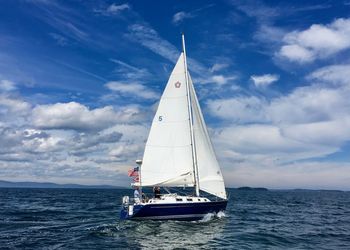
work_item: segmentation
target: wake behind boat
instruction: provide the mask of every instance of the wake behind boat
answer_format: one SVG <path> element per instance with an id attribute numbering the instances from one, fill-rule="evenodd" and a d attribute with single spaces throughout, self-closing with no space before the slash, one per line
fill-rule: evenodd
<path id="1" fill-rule="evenodd" d="M 145 148 L 143 160 L 138 160 L 139 168 L 134 170 L 140 172 L 132 185 L 138 189 L 134 200 L 127 196 L 123 197 L 123 203 L 121 213 L 121 219 L 158 219 L 195 220 L 202 219 L 207 213 L 217 213 L 226 209 L 227 197 L 223 178 L 206 126 L 192 81 L 187 68 L 187 63 L 184 36 L 182 34 L 182 42 L 183 50 L 173 70 L 160 100 L 158 108 L 154 118 Z M 162 195 L 158 194 L 153 198 L 149 199 L 145 198 L 142 192 L 142 187 L 163 187 L 168 193 Z M 168 191 L 170 187 L 193 187 L 196 195 L 182 195 Z M 206 197 L 209 193 L 213 198 Z"/>

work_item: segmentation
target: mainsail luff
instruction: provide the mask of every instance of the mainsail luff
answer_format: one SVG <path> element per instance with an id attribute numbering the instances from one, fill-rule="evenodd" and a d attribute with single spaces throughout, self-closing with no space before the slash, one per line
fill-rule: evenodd
<path id="1" fill-rule="evenodd" d="M 182 42 L 184 58 L 185 77 L 187 96 L 188 107 L 189 119 L 190 131 L 191 139 L 192 159 L 193 163 L 194 183 L 196 193 L 196 197 L 200 195 L 199 177 L 197 159 L 197 155 L 196 150 L 194 133 L 193 126 L 193 121 L 192 110 L 191 99 L 189 81 L 189 77 L 187 65 L 187 59 L 185 43 L 184 35 L 182 32 Z"/>

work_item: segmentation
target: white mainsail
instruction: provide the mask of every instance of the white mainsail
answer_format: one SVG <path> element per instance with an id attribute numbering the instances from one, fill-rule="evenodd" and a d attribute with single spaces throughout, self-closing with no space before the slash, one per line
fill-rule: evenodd
<path id="1" fill-rule="evenodd" d="M 171 74 L 165 89 L 160 100 L 158 108 L 154 118 L 146 145 L 141 168 L 141 186 L 152 186 L 156 185 L 165 186 L 194 186 L 191 142 L 186 84 L 185 77 L 184 56 L 182 52 Z"/>
<path id="2" fill-rule="evenodd" d="M 182 52 L 171 74 L 165 89 L 160 100 L 156 114 L 153 120 L 146 146 L 140 172 L 141 181 L 138 185 L 145 186 L 193 186 L 196 184 L 202 190 L 226 200 L 226 194 L 223 177 L 212 146 L 191 78 L 187 73 L 187 84 L 186 81 L 186 75 L 185 56 Z M 190 120 L 190 109 L 193 112 Z M 193 131 L 191 131 L 191 119 L 192 123 Z M 187 97 L 189 92 L 190 98 Z"/>

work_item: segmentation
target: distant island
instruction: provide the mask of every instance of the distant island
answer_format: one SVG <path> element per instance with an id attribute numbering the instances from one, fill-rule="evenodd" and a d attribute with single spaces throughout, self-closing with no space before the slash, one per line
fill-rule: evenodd
<path id="1" fill-rule="evenodd" d="M 268 190 L 267 188 L 259 187 L 256 188 L 252 187 L 241 187 L 237 188 L 237 190 L 246 191 L 268 191 Z"/>
<path id="2" fill-rule="evenodd" d="M 81 189 L 125 189 L 126 187 L 115 186 L 109 185 L 90 185 L 70 184 L 60 184 L 48 182 L 42 182 L 44 183 L 38 182 L 16 182 L 4 181 L 0 180 L 0 188 L 60 188 Z"/>

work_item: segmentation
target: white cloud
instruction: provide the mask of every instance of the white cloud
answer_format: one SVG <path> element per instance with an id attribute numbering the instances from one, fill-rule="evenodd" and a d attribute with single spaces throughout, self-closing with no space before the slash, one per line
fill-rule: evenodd
<path id="1" fill-rule="evenodd" d="M 252 74 L 251 78 L 253 81 L 256 87 L 261 88 L 266 87 L 279 80 L 279 76 L 278 75 L 270 74 L 267 74 L 263 75 L 259 75 L 261 76 L 253 75 Z"/>
<path id="2" fill-rule="evenodd" d="M 208 76 L 204 78 L 194 79 L 203 84 L 210 83 L 215 83 L 219 85 L 224 85 L 237 78 L 236 76 L 227 76 L 223 75 L 219 74 L 221 75 L 206 75 Z"/>
<path id="3" fill-rule="evenodd" d="M 264 43 L 268 43 L 279 44 L 283 38 L 285 34 L 285 32 L 283 29 L 273 26 L 269 24 L 262 23 L 261 25 L 254 35 L 254 38 Z"/>
<path id="4" fill-rule="evenodd" d="M 225 99 L 209 100 L 207 103 L 208 108 L 210 113 L 225 120 L 229 120 L 236 123 L 258 122 L 262 122 L 266 120 L 264 112 L 264 108 L 266 104 L 267 106 L 266 101 L 256 97 L 252 96 L 250 97 L 240 97 Z"/>
<path id="5" fill-rule="evenodd" d="M 282 134 L 280 128 L 274 125 L 252 124 L 253 125 L 236 126 L 223 128 L 217 135 L 216 140 L 219 140 L 223 143 L 227 142 L 231 147 L 231 148 L 237 152 L 244 153 L 245 155 L 252 154 L 262 154 L 268 157 L 279 154 L 283 152 L 286 153 L 286 152 L 290 153 L 301 150 L 303 150 L 306 148 L 300 142 L 287 138 Z"/>
<path id="6" fill-rule="evenodd" d="M 20 97 L 15 98 L 1 96 L 0 101 L 0 159 L 0 169 L 3 179 L 34 180 L 47 180 L 59 182 L 70 182 L 90 184 L 111 184 L 128 185 L 128 179 L 124 173 L 134 162 L 134 158 L 141 157 L 145 139 L 148 131 L 148 126 L 143 125 L 144 116 L 138 106 L 124 106 L 117 109 L 109 106 L 91 109 L 84 105 L 76 102 L 47 104 L 34 106 L 22 101 Z M 123 147 L 122 155 L 113 154 L 113 150 Z M 22 123 L 16 122 L 20 113 L 23 119 Z M 5 114 L 1 113 L 4 107 L 8 109 Z M 12 114 L 17 114 L 15 118 Z"/>
<path id="7" fill-rule="evenodd" d="M 193 10 L 189 12 L 182 11 L 175 13 L 172 19 L 173 24 L 176 25 L 180 24 L 181 23 L 186 19 L 193 18 L 198 15 L 201 11 L 205 10 L 214 6 L 214 4 L 209 4 L 204 6 L 203 6 L 197 9 Z"/>
<path id="8" fill-rule="evenodd" d="M 143 146 L 139 144 L 140 145 L 135 144 L 129 145 L 131 144 L 125 144 L 121 145 L 118 145 L 120 146 L 111 149 L 108 154 L 110 156 L 113 158 L 118 159 L 124 159 L 122 160 L 133 158 L 136 160 L 137 154 L 143 150 Z"/>
<path id="9" fill-rule="evenodd" d="M 282 47 L 279 53 L 282 56 L 287 58 L 292 61 L 295 61 L 300 63 L 311 62 L 315 59 L 315 56 L 313 52 L 299 45 L 294 44 L 292 45 L 286 45 Z"/>
<path id="10" fill-rule="evenodd" d="M 114 3 L 109 6 L 108 7 L 106 11 L 107 13 L 116 14 L 124 10 L 126 10 L 130 9 L 130 6 L 128 4 L 124 4 L 118 5 Z"/>
<path id="11" fill-rule="evenodd" d="M 121 14 L 123 12 L 127 10 L 131 10 L 131 6 L 130 5 L 126 3 L 118 5 L 119 4 L 111 3 L 107 8 L 99 9 L 94 9 L 94 12 L 102 15 L 109 16 L 117 16 Z"/>
<path id="12" fill-rule="evenodd" d="M 17 89 L 16 84 L 14 82 L 7 80 L 1 80 L 0 83 L 0 91 L 7 92 L 9 92 Z"/>
<path id="13" fill-rule="evenodd" d="M 159 97 L 159 95 L 155 92 L 147 88 L 143 85 L 138 83 L 125 83 L 114 81 L 112 81 L 105 84 L 105 86 L 109 89 L 120 94 L 129 96 L 134 97 L 139 97 L 145 99 L 155 99 Z"/>
<path id="14" fill-rule="evenodd" d="M 141 43 L 141 44 L 155 53 L 173 62 L 175 62 L 180 54 L 176 47 L 167 41 L 161 38 L 156 31 L 152 28 L 145 24 L 135 24 L 128 27 L 129 31 L 128 37 L 136 42 Z"/>
<path id="15" fill-rule="evenodd" d="M 291 124 L 310 123 L 329 120 L 347 113 L 348 105 L 347 97 L 348 91 L 343 89 L 337 89 L 327 88 L 317 85 L 301 87 L 298 88 L 288 95 L 273 99 L 267 108 L 267 112 L 271 120 L 275 123 Z"/>
<path id="16" fill-rule="evenodd" d="M 67 103 L 60 103 L 36 106 L 33 110 L 32 118 L 33 124 L 37 127 L 44 129 L 62 129 L 85 130 L 100 130 L 111 126 L 117 122 L 129 119 L 138 112 L 138 110 L 128 109 L 117 112 L 110 105 L 102 108 L 91 109 L 79 103 L 73 102 Z"/>
<path id="17" fill-rule="evenodd" d="M 139 81 L 145 81 L 145 80 L 150 78 L 152 76 L 151 75 L 147 69 L 143 68 L 138 68 L 122 61 L 120 60 L 114 59 L 110 59 L 110 60 L 118 65 L 118 66 L 115 71 L 118 75 L 119 76 L 126 81 L 132 81 L 130 80 Z"/>
<path id="18" fill-rule="evenodd" d="M 289 94 L 267 100 L 261 97 L 254 96 L 229 98 L 213 100 L 206 102 L 210 114 L 223 119 L 222 127 L 216 128 L 213 138 L 219 152 L 221 152 L 222 161 L 226 164 L 233 161 L 242 164 L 278 166 L 283 167 L 289 162 L 312 159 L 316 157 L 325 157 L 333 153 L 341 151 L 343 145 L 350 141 L 350 101 L 348 97 L 350 94 L 348 70 L 348 65 L 334 65 L 319 69 L 309 75 L 307 79 L 314 81 L 310 86 L 298 87 Z"/>
<path id="19" fill-rule="evenodd" d="M 180 54 L 179 50 L 172 44 L 168 41 L 159 36 L 156 30 L 155 30 L 146 23 L 142 23 L 140 24 L 135 24 L 128 27 L 129 32 L 127 35 L 128 38 L 138 43 L 147 48 L 153 52 L 172 62 L 176 62 Z M 187 56 L 188 66 L 190 72 L 194 72 L 200 75 L 204 76 L 208 76 L 208 69 L 197 61 Z M 180 42 L 180 35 L 179 40 Z"/>
<path id="20" fill-rule="evenodd" d="M 270 163 L 265 163 L 253 164 L 245 162 L 241 162 L 235 163 L 234 171 L 223 171 L 226 182 L 236 187 L 243 186 L 268 187 L 274 189 L 281 189 L 300 188 L 300 187 L 312 189 L 332 189 L 349 190 L 350 173 L 349 168 L 349 164 L 338 162 L 324 161 L 322 162 L 316 161 L 310 162 L 299 162 L 287 164 L 282 166 Z"/>
<path id="21" fill-rule="evenodd" d="M 228 67 L 230 65 L 226 63 L 216 63 L 208 70 L 212 73 L 219 71 Z"/>
<path id="22" fill-rule="evenodd" d="M 314 24 L 308 29 L 301 31 L 294 31 L 285 35 L 283 40 L 286 45 L 283 45 L 278 53 L 282 57 L 284 57 L 291 61 L 302 63 L 306 63 L 311 62 L 317 59 L 323 59 L 335 54 L 346 49 L 350 48 L 350 19 L 340 18 L 327 25 L 318 24 Z"/>
<path id="23" fill-rule="evenodd" d="M 28 103 L 18 98 L 12 97 L 5 95 L 0 95 L 0 114 L 1 112 L 1 107 L 5 108 L 8 111 L 6 112 L 10 111 L 14 113 L 17 112 L 17 114 L 25 112 L 23 113 L 25 113 L 30 109 L 31 105 Z"/>
<path id="24" fill-rule="evenodd" d="M 286 137 L 294 139 L 304 143 L 311 143 L 315 145 L 327 145 L 336 147 L 340 147 L 343 143 L 350 140 L 350 117 L 346 117 L 342 119 L 336 119 L 328 121 L 323 121 L 311 123 L 301 124 L 297 124 L 292 126 L 288 126 L 282 129 L 282 131 Z"/>
<path id="25" fill-rule="evenodd" d="M 350 65 L 349 65 L 343 64 L 345 65 L 333 65 L 324 67 L 317 70 L 308 76 L 308 79 L 314 80 L 318 80 L 333 84 L 342 84 L 349 85 L 350 87 Z"/>
<path id="26" fill-rule="evenodd" d="M 191 18 L 194 16 L 189 13 L 183 12 L 185 11 L 181 11 L 176 13 L 175 13 L 172 20 L 173 24 L 177 25 L 181 23 L 184 19 Z"/>

